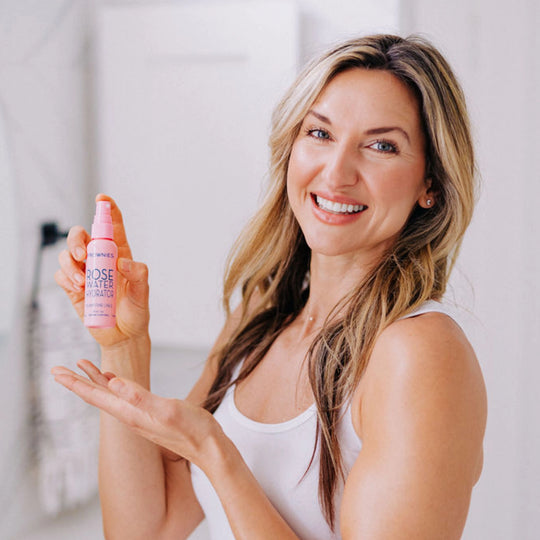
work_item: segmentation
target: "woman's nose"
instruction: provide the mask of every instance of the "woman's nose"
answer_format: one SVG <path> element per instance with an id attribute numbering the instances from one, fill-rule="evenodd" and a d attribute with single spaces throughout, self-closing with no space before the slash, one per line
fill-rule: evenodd
<path id="1" fill-rule="evenodd" d="M 329 156 L 324 168 L 324 178 L 328 186 L 332 188 L 337 189 L 344 187 L 349 187 L 355 185 L 359 179 L 359 174 L 356 157 L 353 151 L 348 146 L 336 144 Z"/>

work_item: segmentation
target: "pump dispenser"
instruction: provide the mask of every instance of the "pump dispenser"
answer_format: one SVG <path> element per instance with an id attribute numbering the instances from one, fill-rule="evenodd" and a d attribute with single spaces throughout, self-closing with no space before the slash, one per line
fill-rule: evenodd
<path id="1" fill-rule="evenodd" d="M 110 201 L 97 201 L 96 206 L 96 211 L 92 227 L 91 240 L 87 248 L 84 322 L 87 327 L 98 328 L 108 328 L 116 326 L 116 266 L 118 251 L 117 247 L 113 240 L 113 228 Z"/>
<path id="2" fill-rule="evenodd" d="M 110 201 L 98 201 L 96 204 L 96 211 L 92 228 L 92 233 L 91 235 L 92 239 L 101 238 L 113 240 L 113 230 Z"/>

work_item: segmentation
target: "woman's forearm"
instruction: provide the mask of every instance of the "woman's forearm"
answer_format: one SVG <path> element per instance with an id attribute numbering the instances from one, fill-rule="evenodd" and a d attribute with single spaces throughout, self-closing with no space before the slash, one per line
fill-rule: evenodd
<path id="1" fill-rule="evenodd" d="M 128 538 L 132 539 L 157 537 L 157 531 L 163 526 L 166 513 L 166 488 L 163 464 L 160 448 L 155 444 L 136 434 L 109 414 L 102 412 L 100 423 L 99 480 L 104 529 L 107 539 Z M 111 349 L 102 350 L 102 371 L 109 371 L 118 376 L 135 381 L 149 389 L 150 375 L 150 338 L 142 338 L 137 341 L 131 341 Z"/>
<path id="2" fill-rule="evenodd" d="M 245 462 L 240 453 L 232 441 L 223 435 L 219 435 L 209 442 L 205 451 L 204 462 L 201 466 L 217 493 L 223 506 L 236 540 L 273 540 L 277 537 L 281 540 L 299 540 L 297 536 L 272 504 Z"/>

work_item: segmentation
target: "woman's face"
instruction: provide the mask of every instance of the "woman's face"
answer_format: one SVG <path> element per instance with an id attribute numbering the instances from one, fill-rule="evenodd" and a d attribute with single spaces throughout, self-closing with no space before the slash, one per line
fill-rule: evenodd
<path id="1" fill-rule="evenodd" d="M 356 254 L 376 259 L 394 242 L 416 204 L 427 207 L 429 182 L 424 179 L 425 166 L 424 141 L 417 99 L 407 86 L 387 71 L 355 68 L 339 74 L 327 85 L 304 119 L 299 133 L 293 145 L 288 168 L 287 189 L 290 204 L 312 251 L 326 255 Z"/>

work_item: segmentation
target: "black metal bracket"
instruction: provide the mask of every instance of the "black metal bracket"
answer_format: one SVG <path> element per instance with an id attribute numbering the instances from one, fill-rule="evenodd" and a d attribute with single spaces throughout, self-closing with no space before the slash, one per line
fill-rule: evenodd
<path id="1" fill-rule="evenodd" d="M 39 280 L 41 268 L 42 252 L 48 246 L 54 245 L 59 240 L 67 237 L 68 232 L 59 230 L 58 226 L 56 222 L 42 222 L 40 225 L 40 243 L 35 263 L 31 299 L 31 305 L 32 309 L 37 309 L 37 298 L 39 286 Z"/>

